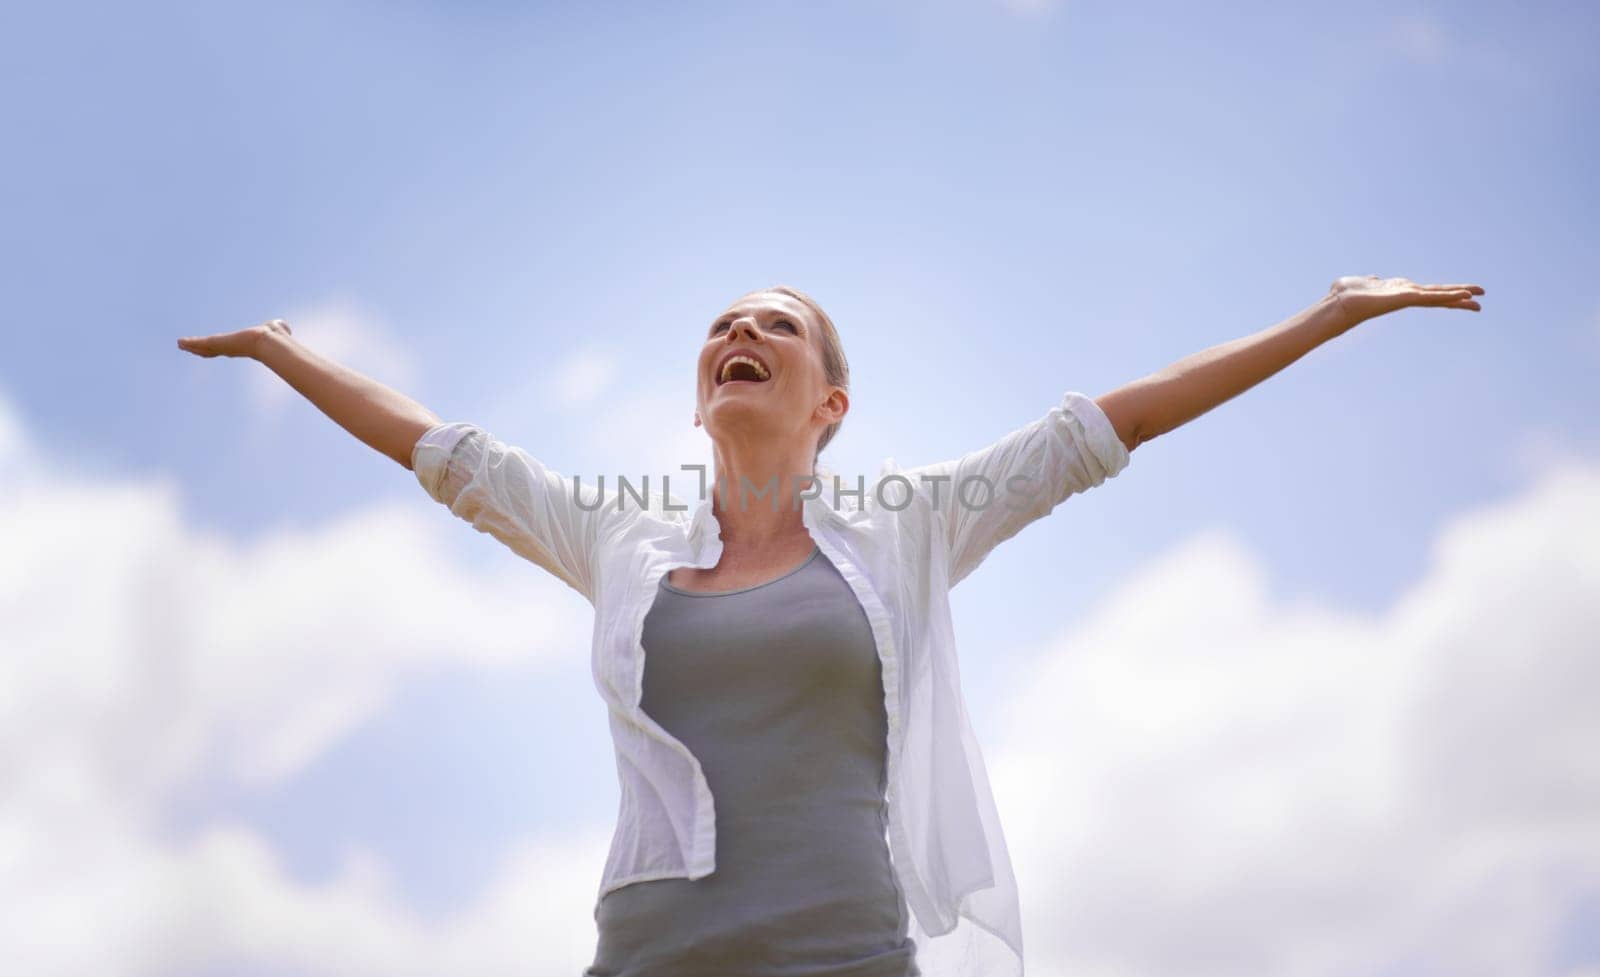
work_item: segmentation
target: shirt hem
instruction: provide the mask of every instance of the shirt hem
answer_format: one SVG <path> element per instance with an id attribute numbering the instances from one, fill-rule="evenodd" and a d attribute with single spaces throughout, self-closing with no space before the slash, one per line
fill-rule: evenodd
<path id="1" fill-rule="evenodd" d="M 606 882 L 602 887 L 596 901 L 602 899 L 611 892 L 633 883 L 674 878 L 682 878 L 692 880 L 710 874 L 712 869 L 708 868 L 697 875 L 690 869 L 666 869 L 637 873 Z"/>

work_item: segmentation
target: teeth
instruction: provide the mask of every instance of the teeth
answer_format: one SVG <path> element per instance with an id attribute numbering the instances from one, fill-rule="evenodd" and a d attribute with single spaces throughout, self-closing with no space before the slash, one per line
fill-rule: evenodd
<path id="1" fill-rule="evenodd" d="M 723 366 L 719 382 L 726 382 L 734 365 L 741 362 L 751 365 L 756 371 L 760 379 L 764 381 L 770 378 L 770 373 L 760 362 L 750 357 L 741 354 L 733 356 Z"/>

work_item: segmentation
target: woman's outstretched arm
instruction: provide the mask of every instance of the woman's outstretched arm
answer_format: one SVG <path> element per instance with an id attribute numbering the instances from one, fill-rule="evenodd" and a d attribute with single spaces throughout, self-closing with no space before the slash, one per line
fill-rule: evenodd
<path id="1" fill-rule="evenodd" d="M 323 357 L 294 340 L 287 322 L 273 320 L 237 332 L 179 339 L 179 347 L 202 357 L 227 356 L 254 358 L 266 365 L 351 434 L 414 473 L 428 493 L 457 516 L 558 577 L 593 603 L 596 599 L 597 549 L 605 514 L 600 491 L 580 492 L 576 479 L 569 491 L 562 476 L 522 449 L 506 444 L 469 422 L 444 423 L 431 411 L 397 391 Z"/>
<path id="2" fill-rule="evenodd" d="M 202 357 L 229 356 L 253 358 L 265 364 L 340 426 L 360 440 L 411 470 L 413 449 L 421 436 L 442 421 L 437 415 L 400 392 L 326 358 L 296 341 L 288 324 L 279 318 L 238 331 L 203 337 L 186 337 L 178 340 L 179 347 Z"/>
<path id="3" fill-rule="evenodd" d="M 1420 285 L 1403 278 L 1382 279 L 1377 276 L 1349 276 L 1336 279 L 1327 295 L 1287 320 L 1258 333 L 1198 352 L 1157 372 L 1094 399 L 1129 450 L 1186 423 L 1272 376 L 1316 347 L 1368 319 L 1414 305 L 1482 310 L 1472 296 L 1485 294 L 1479 285 Z"/>

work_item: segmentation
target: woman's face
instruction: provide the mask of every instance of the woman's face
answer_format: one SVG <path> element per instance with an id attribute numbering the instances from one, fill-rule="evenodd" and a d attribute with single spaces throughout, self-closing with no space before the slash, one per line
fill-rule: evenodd
<path id="1" fill-rule="evenodd" d="M 739 299 L 713 320 L 698 359 L 697 422 L 703 424 L 714 441 L 743 438 L 782 439 L 803 444 L 808 460 L 822 429 L 842 417 L 847 405 L 842 389 L 829 387 L 823 365 L 821 328 L 805 304 L 780 292 L 757 292 Z M 724 372 L 724 364 L 737 352 L 758 361 L 762 367 L 741 363 Z M 830 402 L 832 390 L 839 390 L 839 397 Z"/>

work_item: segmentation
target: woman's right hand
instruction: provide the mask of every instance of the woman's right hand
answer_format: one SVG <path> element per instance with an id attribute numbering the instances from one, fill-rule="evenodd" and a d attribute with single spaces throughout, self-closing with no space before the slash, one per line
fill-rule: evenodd
<path id="1" fill-rule="evenodd" d="M 177 340 L 179 348 L 206 358 L 220 356 L 256 358 L 261 341 L 272 334 L 291 335 L 292 331 L 288 323 L 281 319 L 275 319 L 231 333 L 223 333 L 202 337 L 184 337 Z"/>

